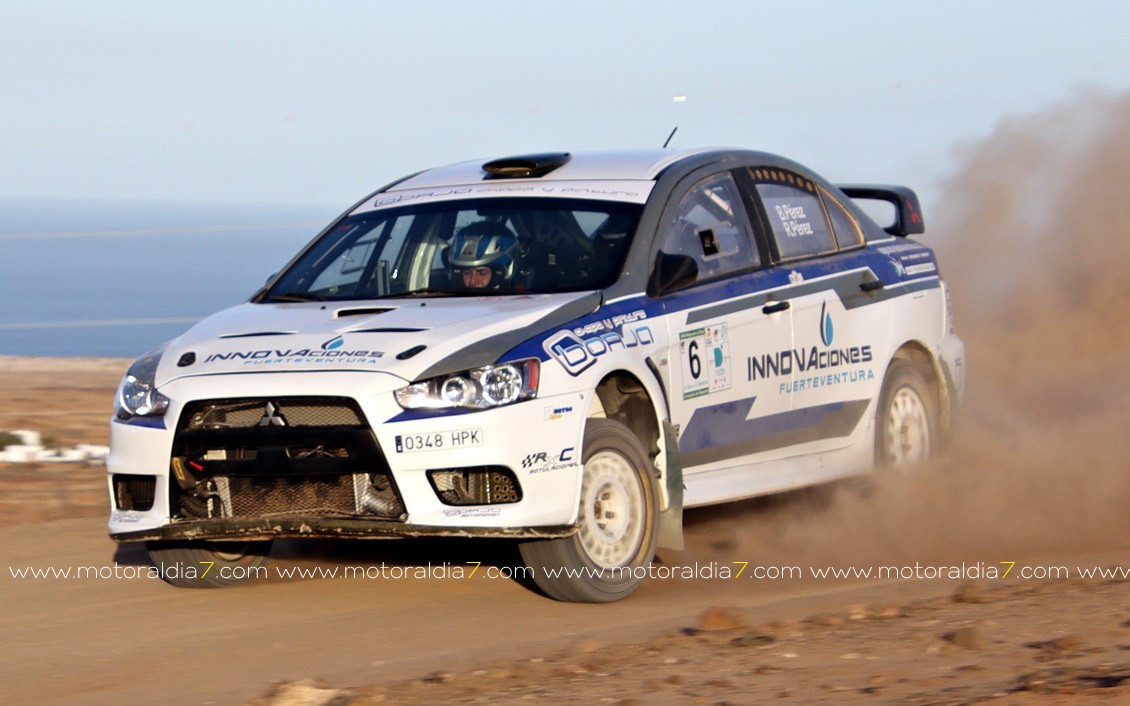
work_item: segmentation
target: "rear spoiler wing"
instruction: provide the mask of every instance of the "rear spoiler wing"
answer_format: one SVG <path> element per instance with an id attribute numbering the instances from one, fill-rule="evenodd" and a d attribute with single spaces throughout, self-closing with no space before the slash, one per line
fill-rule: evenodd
<path id="1" fill-rule="evenodd" d="M 925 228 L 919 200 L 915 192 L 907 187 L 895 185 L 841 184 L 836 186 L 851 199 L 886 201 L 895 207 L 895 222 L 884 229 L 887 233 L 898 236 L 905 236 L 925 233 Z"/>

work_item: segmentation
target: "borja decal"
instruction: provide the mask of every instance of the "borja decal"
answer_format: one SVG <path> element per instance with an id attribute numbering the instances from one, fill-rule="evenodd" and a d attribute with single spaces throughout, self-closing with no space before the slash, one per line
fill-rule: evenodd
<path id="1" fill-rule="evenodd" d="M 599 358 L 617 349 L 625 349 L 649 345 L 654 342 L 654 336 L 647 325 L 625 330 L 622 334 L 616 331 L 608 331 L 583 338 L 572 331 L 560 331 L 546 340 L 543 347 L 547 354 L 560 363 L 570 375 L 576 376 L 596 363 Z"/>

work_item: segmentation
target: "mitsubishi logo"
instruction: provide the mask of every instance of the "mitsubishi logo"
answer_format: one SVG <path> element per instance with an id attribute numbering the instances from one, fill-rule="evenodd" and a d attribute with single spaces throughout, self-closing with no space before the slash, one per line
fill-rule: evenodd
<path id="1" fill-rule="evenodd" d="M 264 413 L 259 422 L 258 426 L 262 427 L 279 426 L 287 426 L 287 420 L 279 413 L 277 404 L 271 402 L 267 402 L 264 411 Z"/>

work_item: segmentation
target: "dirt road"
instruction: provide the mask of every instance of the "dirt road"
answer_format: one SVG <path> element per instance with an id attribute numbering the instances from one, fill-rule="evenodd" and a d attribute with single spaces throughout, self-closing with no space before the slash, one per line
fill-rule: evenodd
<path id="1" fill-rule="evenodd" d="M 518 563 L 509 545 L 451 541 L 353 543 L 289 542 L 275 546 L 268 579 L 232 590 L 178 591 L 149 576 L 147 558 L 139 546 L 118 547 L 106 538 L 103 467 L 0 464 L 0 603 L 3 607 L 1 677 L 6 701 L 17 703 L 264 703 L 268 704 L 502 702 L 524 699 L 630 702 L 646 693 L 681 703 L 811 703 L 822 700 L 904 703 L 968 703 L 1002 693 L 1023 702 L 1129 698 L 1130 580 L 1019 580 L 1021 567 L 1130 566 L 1130 553 L 1107 509 L 1109 487 L 1069 493 L 1062 486 L 1018 488 L 1008 482 L 1040 468 L 996 469 L 982 439 L 973 433 L 934 474 L 824 490 L 687 513 L 687 551 L 661 553 L 656 577 L 629 600 L 609 606 L 564 605 L 544 598 L 519 581 L 489 575 Z M 1 358 L 0 371 L 7 420 L 56 435 L 62 443 L 105 442 L 108 401 L 125 362 Z M 814 570 L 872 570 L 883 563 L 907 577 L 886 580 L 815 577 Z M 939 576 L 937 565 L 1006 569 L 1002 559 L 1017 563 L 1004 579 Z M 1050 492 L 1059 497 L 1057 523 L 1040 514 Z M 1091 475 L 1102 479 L 1111 465 L 1100 458 Z M 1118 404 L 1098 421 L 1118 424 Z M 1050 416 L 1056 427 L 1070 428 L 1069 419 Z"/>
<path id="2" fill-rule="evenodd" d="M 522 694 L 560 699 L 578 693 L 619 701 L 657 690 L 679 702 L 756 702 L 765 695 L 801 704 L 825 695 L 894 703 L 949 691 L 961 699 L 921 701 L 960 703 L 1019 690 L 1031 698 L 1057 675 L 1067 681 L 1068 693 L 1130 697 L 1130 581 L 1093 579 L 1021 580 L 1019 567 L 1130 567 L 1130 549 L 1042 558 L 1014 556 L 1016 575 L 995 581 L 956 579 L 833 580 L 813 578 L 808 565 L 797 579 L 718 578 L 719 570 L 746 555 L 723 540 L 726 522 L 692 516 L 688 552 L 667 555 L 660 567 L 714 567 L 714 578 L 651 580 L 630 600 L 607 606 L 566 605 L 547 600 L 517 581 L 490 578 L 486 572 L 514 563 L 504 547 L 462 542 L 373 543 L 345 548 L 319 543 L 287 542 L 273 554 L 272 578 L 230 590 L 177 590 L 149 577 L 145 554 L 131 545 L 120 549 L 104 537 L 102 519 L 67 520 L 0 528 L 5 576 L 0 581 L 5 658 L 0 664 L 0 680 L 11 703 L 242 703 L 280 683 L 312 678 L 334 688 L 307 693 L 308 704 L 347 694 L 356 704 L 380 701 L 423 703 L 459 697 L 485 703 Z M 278 578 L 291 569 L 342 573 L 348 567 L 367 568 L 370 578 Z M 802 498 L 768 508 L 747 503 L 747 513 L 793 512 Z M 71 570 L 70 578 L 13 576 L 26 567 L 43 572 Z M 292 685 L 265 701 L 285 704 L 302 685 Z M 970 558 L 968 572 L 978 563 L 1004 571 L 998 561 Z M 432 562 L 431 578 L 412 578 L 412 572 L 426 570 L 425 558 Z"/>

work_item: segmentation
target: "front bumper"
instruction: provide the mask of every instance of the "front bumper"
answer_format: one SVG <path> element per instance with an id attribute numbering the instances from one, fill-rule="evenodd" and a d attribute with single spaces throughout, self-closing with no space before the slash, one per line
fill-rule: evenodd
<path id="1" fill-rule="evenodd" d="M 389 539 L 411 537 L 468 537 L 523 538 L 534 539 L 567 537 L 575 532 L 575 526 L 559 526 L 516 528 L 478 527 L 445 527 L 409 525 L 400 522 L 349 518 L 284 518 L 280 519 L 213 519 L 197 521 L 185 521 L 145 530 L 112 532 L 109 537 L 120 542 L 184 540 L 253 540 L 299 538 Z"/>
<path id="2" fill-rule="evenodd" d="M 578 393 L 536 399 L 496 409 L 457 414 L 405 413 L 395 402 L 391 391 L 404 384 L 399 378 L 379 373 L 327 372 L 207 376 L 179 379 L 161 389 L 172 400 L 165 419 L 111 423 L 111 452 L 107 465 L 112 508 L 109 525 L 110 537 L 122 541 L 161 539 L 244 539 L 278 537 L 492 536 L 513 537 L 564 536 L 571 533 L 579 502 L 584 412 L 583 396 Z M 376 444 L 379 471 L 390 475 L 403 508 L 377 517 L 342 512 L 340 502 L 332 512 L 318 512 L 316 505 L 295 513 L 280 512 L 253 517 L 243 513 L 187 516 L 177 504 L 179 485 L 171 470 L 174 456 L 183 460 L 194 443 L 203 448 L 224 444 L 225 433 L 195 432 L 190 444 L 178 426 L 184 410 L 195 400 L 243 398 L 269 400 L 301 396 L 338 397 L 356 401 L 368 425 L 363 434 Z M 508 469 L 520 485 L 521 495 L 517 502 L 453 505 L 440 496 L 434 477 L 436 470 L 496 468 Z M 291 478 L 271 472 L 271 458 L 264 454 L 252 462 L 203 461 L 215 473 L 230 473 L 252 483 L 269 483 L 273 477 L 285 487 Z M 124 480 L 141 478 L 152 485 L 152 505 L 124 506 L 119 493 Z M 354 478 L 364 478 L 357 468 L 334 458 L 302 462 L 310 473 L 332 478 L 334 473 L 352 473 Z M 233 429 L 227 446 L 248 446 L 256 434 L 269 439 L 272 429 L 255 427 Z M 348 447 L 354 463 L 356 430 L 326 445 Z M 311 438 L 301 443 L 310 446 L 318 439 Z M 453 448 L 456 438 L 467 442 Z"/>

